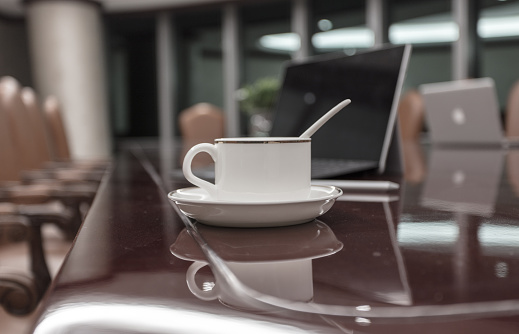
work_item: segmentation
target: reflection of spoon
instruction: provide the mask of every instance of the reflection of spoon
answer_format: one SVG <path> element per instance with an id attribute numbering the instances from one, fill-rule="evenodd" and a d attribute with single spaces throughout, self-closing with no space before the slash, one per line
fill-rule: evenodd
<path id="1" fill-rule="evenodd" d="M 301 133 L 300 138 L 308 138 L 310 137 L 323 125 L 332 117 L 338 112 L 351 103 L 351 99 L 346 99 L 335 106 L 319 119 L 302 134 Z"/>

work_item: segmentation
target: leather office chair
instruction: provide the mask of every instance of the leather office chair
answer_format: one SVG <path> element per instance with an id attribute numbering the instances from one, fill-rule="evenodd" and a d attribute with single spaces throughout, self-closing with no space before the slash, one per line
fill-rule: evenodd
<path id="1" fill-rule="evenodd" d="M 405 93 L 400 100 L 398 111 L 399 126 L 401 134 L 404 159 L 404 177 L 411 182 L 419 182 L 425 177 L 426 171 L 425 162 L 421 146 L 420 140 L 425 118 L 425 108 L 422 95 L 416 90 L 412 89 Z"/>
<path id="2" fill-rule="evenodd" d="M 52 154 L 54 150 L 49 137 L 45 120 L 42 114 L 36 94 L 32 88 L 28 87 L 24 87 L 20 92 L 23 109 L 19 109 L 11 108 L 10 112 L 17 113 L 12 116 L 16 132 L 25 132 L 20 127 L 29 128 L 31 137 L 27 137 L 28 133 L 23 133 L 24 139 L 32 141 L 34 144 L 30 145 L 24 141 L 19 146 L 32 153 L 33 159 L 36 166 L 37 170 L 28 165 L 22 166 L 24 170 L 23 178 L 31 180 L 46 178 L 73 181 L 82 181 L 99 182 L 104 174 L 104 169 L 94 170 L 89 165 L 88 167 L 77 164 L 73 164 L 69 161 L 65 161 L 55 162 Z"/>
<path id="3" fill-rule="evenodd" d="M 45 114 L 45 118 L 49 130 L 50 140 L 52 144 L 54 157 L 59 161 L 69 161 L 71 157 L 66 133 L 61 114 L 60 105 L 58 99 L 52 95 L 45 98 L 43 110 Z"/>
<path id="4" fill-rule="evenodd" d="M 26 170 L 39 168 L 38 153 L 34 153 L 38 150 L 38 143 L 34 140 L 33 133 L 30 126 L 26 121 L 28 118 L 27 112 L 24 106 L 19 93 L 20 87 L 18 81 L 12 77 L 2 77 L 0 80 L 0 87 L 1 103 L 3 108 L 3 112 L 7 114 L 7 120 L 11 129 L 12 141 L 17 153 L 19 164 L 21 168 Z"/>
<path id="5" fill-rule="evenodd" d="M 50 146 L 44 120 L 38 104 L 38 100 L 36 94 L 32 88 L 28 87 L 24 87 L 20 92 L 27 119 L 27 127 L 32 131 L 33 139 L 37 147 L 35 152 L 36 158 L 40 165 L 40 169 L 44 163 L 51 160 L 52 155 L 50 150 Z"/>
<path id="6" fill-rule="evenodd" d="M 108 161 L 91 160 L 85 161 L 74 161 L 71 157 L 66 130 L 62 117 L 61 105 L 57 97 L 51 94 L 50 96 L 46 97 L 43 103 L 43 109 L 44 119 L 52 152 L 52 160 L 57 164 L 61 163 L 61 165 L 65 164 L 67 166 L 89 170 L 105 170 L 109 165 Z"/>
<path id="7" fill-rule="evenodd" d="M 398 109 L 399 122 L 402 140 L 407 141 L 419 141 L 423 129 L 425 114 L 425 108 L 423 98 L 419 92 L 419 91 L 413 89 L 408 91 L 402 96 Z"/>
<path id="8" fill-rule="evenodd" d="M 201 143 L 213 143 L 214 139 L 220 138 L 224 136 L 224 113 L 220 108 L 208 103 L 199 103 L 182 111 L 179 116 L 179 125 L 183 143 L 183 151 L 181 161 L 189 149 L 195 145 Z M 210 164 L 213 162 L 211 158 L 208 154 L 200 154 L 195 157 L 192 166 L 198 167 Z"/>
<path id="9" fill-rule="evenodd" d="M 507 152 L 506 167 L 507 177 L 514 193 L 519 197 L 519 151 L 514 149 L 512 150 L 508 150 Z"/>
<path id="10" fill-rule="evenodd" d="M 506 135 L 508 137 L 519 137 L 519 81 L 517 81 L 512 87 L 509 92 L 506 108 L 506 116 L 505 114 L 506 119 L 505 123 Z"/>

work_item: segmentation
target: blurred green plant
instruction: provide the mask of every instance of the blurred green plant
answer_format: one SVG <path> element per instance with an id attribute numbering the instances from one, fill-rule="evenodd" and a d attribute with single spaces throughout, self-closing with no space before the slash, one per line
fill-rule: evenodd
<path id="1" fill-rule="evenodd" d="M 249 115 L 253 115 L 259 112 L 270 112 L 276 102 L 280 84 L 278 78 L 266 77 L 265 78 L 261 78 L 251 84 L 246 85 L 238 91 L 238 99 L 239 97 L 241 110 Z"/>

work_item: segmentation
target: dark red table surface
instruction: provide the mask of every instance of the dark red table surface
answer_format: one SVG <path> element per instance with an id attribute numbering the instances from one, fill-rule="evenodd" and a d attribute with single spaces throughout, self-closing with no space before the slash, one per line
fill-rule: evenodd
<path id="1" fill-rule="evenodd" d="M 167 191 L 189 186 L 185 181 L 170 178 L 171 157 L 157 155 L 154 150 L 124 149 L 115 158 L 113 171 L 107 176 L 62 268 L 43 300 L 34 329 L 35 333 L 354 333 L 519 333 L 519 151 L 497 151 L 488 155 L 459 152 L 443 153 L 430 152 L 426 161 L 427 172 L 423 178 L 409 182 L 402 178 L 400 191 L 367 194 L 368 198 L 362 197 L 350 190 L 344 200 L 337 201 L 329 212 L 310 223 L 287 227 L 244 229 L 213 227 L 181 220 L 167 197 Z"/>

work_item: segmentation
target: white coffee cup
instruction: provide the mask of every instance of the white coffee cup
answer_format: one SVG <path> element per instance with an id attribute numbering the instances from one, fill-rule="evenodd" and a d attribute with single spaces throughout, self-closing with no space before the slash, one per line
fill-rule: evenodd
<path id="1" fill-rule="evenodd" d="M 242 138 L 226 138 L 216 139 L 214 145 L 206 143 L 196 145 L 189 150 L 185 156 L 183 164 L 183 173 L 187 180 L 193 184 L 207 191 L 213 199 L 227 201 L 277 201 L 300 200 L 308 198 L 311 188 L 311 139 L 295 137 L 244 137 Z M 215 162 L 215 184 L 210 183 L 195 176 L 192 171 L 191 164 L 194 156 L 201 152 L 207 152 Z"/>

